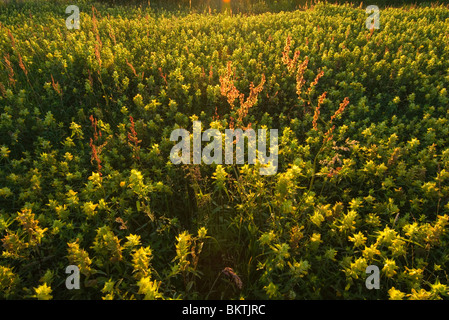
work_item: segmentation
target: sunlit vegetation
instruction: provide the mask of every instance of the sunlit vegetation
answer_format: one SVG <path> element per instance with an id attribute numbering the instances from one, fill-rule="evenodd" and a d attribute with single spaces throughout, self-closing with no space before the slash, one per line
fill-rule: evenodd
<path id="1" fill-rule="evenodd" d="M 380 30 L 365 28 L 366 11 L 360 6 L 319 4 L 298 10 L 256 14 L 213 11 L 177 13 L 145 7 L 117 7 L 81 2 L 80 30 L 67 30 L 63 5 L 0 6 L 0 298 L 46 299 L 440 299 L 448 296 L 449 244 L 447 230 L 449 219 L 449 115 L 447 90 L 449 83 L 449 9 L 443 6 L 382 9 Z M 170 132 L 180 127 L 191 131 L 194 120 L 201 120 L 204 129 L 242 127 L 279 129 L 279 168 L 276 175 L 260 176 L 257 165 L 175 165 L 170 162 Z M 78 265 L 81 275 L 81 289 L 68 291 L 65 284 L 67 265 Z M 379 291 L 365 288 L 366 266 L 377 265 L 381 271 Z"/>

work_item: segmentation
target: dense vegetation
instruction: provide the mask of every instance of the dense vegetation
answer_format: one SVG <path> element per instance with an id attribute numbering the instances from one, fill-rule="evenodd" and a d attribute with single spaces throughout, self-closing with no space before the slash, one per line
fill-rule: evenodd
<path id="1" fill-rule="evenodd" d="M 380 30 L 365 28 L 366 12 L 357 6 L 318 4 L 305 10 L 255 15 L 220 13 L 171 14 L 149 8 L 110 7 L 82 2 L 80 30 L 67 30 L 63 5 L 4 6 L 0 10 L 0 298 L 111 299 L 174 298 L 191 299 L 312 299 L 386 299 L 390 298 L 437 299 L 448 297 L 449 242 L 447 228 L 449 217 L 449 116 L 447 88 L 449 84 L 449 9 L 443 6 L 382 9 Z M 279 167 L 277 175 L 261 176 L 257 165 L 174 165 L 169 161 L 171 131 L 182 126 L 191 132 L 193 120 L 202 120 L 203 129 L 238 127 L 279 129 Z M 65 268 L 72 264 L 79 266 L 82 277 L 81 290 L 67 290 Z M 381 268 L 380 290 L 369 290 L 365 288 L 366 266 L 374 264 Z"/>

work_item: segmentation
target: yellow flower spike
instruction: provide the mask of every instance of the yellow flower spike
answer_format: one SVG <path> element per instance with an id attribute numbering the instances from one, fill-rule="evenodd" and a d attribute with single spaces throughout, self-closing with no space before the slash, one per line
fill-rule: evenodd
<path id="1" fill-rule="evenodd" d="M 102 177 L 101 177 L 100 173 L 96 172 L 92 172 L 92 174 L 93 175 L 89 176 L 88 180 L 92 181 L 94 185 L 99 186 L 101 186 L 102 181 Z"/>
<path id="2" fill-rule="evenodd" d="M 371 260 L 373 259 L 375 255 L 380 255 L 381 253 L 377 248 L 376 244 L 372 244 L 370 247 L 366 247 L 365 245 L 365 249 L 363 251 L 363 255 L 366 259 Z"/>
<path id="3" fill-rule="evenodd" d="M 87 276 L 91 274 L 92 270 L 90 266 L 92 263 L 91 259 L 89 257 L 88 252 L 83 249 L 80 248 L 78 243 L 77 242 L 73 242 L 71 243 L 67 243 L 68 248 L 67 249 L 68 254 L 67 257 L 70 263 L 78 266 L 81 273 Z"/>
<path id="4" fill-rule="evenodd" d="M 419 269 L 413 268 L 409 269 L 406 265 L 405 268 L 404 274 L 407 278 L 416 283 L 420 281 L 422 281 L 421 280 L 423 276 L 423 269 Z"/>
<path id="5" fill-rule="evenodd" d="M 205 238 L 207 233 L 207 229 L 205 227 L 201 227 L 198 231 L 198 238 L 203 239 L 201 238 Z"/>
<path id="6" fill-rule="evenodd" d="M 358 257 L 354 262 L 350 263 L 349 267 L 348 267 L 343 270 L 345 273 L 347 277 L 357 279 L 364 274 L 368 265 L 367 260 L 362 257 Z M 348 285 L 350 285 L 349 282 Z"/>
<path id="7" fill-rule="evenodd" d="M 132 254 L 132 261 L 136 278 L 139 279 L 142 277 L 146 277 L 150 275 L 151 274 L 151 270 L 149 267 L 149 263 L 152 257 L 152 252 L 150 247 L 144 247 L 146 248 L 141 247 L 133 253 Z"/>
<path id="8" fill-rule="evenodd" d="M 67 204 L 71 205 L 75 205 L 78 204 L 79 199 L 77 195 L 78 192 L 76 192 L 71 189 L 66 193 L 67 199 Z"/>
<path id="9" fill-rule="evenodd" d="M 408 295 L 410 300 L 427 300 L 431 299 L 432 293 L 425 290 L 426 289 L 420 289 L 418 292 L 416 289 L 412 288 L 411 291 L 412 293 Z"/>
<path id="10" fill-rule="evenodd" d="M 151 281 L 149 276 L 147 277 L 142 277 L 138 282 L 139 289 L 138 294 L 142 294 L 145 295 L 144 300 L 154 300 L 162 297 L 162 296 L 158 291 L 161 283 L 156 281 L 157 280 Z"/>
<path id="11" fill-rule="evenodd" d="M 310 238 L 310 242 L 312 249 L 314 249 L 318 248 L 318 247 L 322 241 L 321 238 L 321 234 L 317 233 L 313 233 L 313 234 Z"/>
<path id="12" fill-rule="evenodd" d="M 341 224 L 339 227 L 340 231 L 344 232 L 345 231 L 353 231 L 355 230 L 356 220 L 358 216 L 357 212 L 353 210 L 350 210 L 346 215 L 345 214 L 341 220 Z"/>
<path id="13" fill-rule="evenodd" d="M 378 231 L 378 233 L 377 242 L 380 244 L 385 244 L 389 245 L 397 237 L 397 233 L 394 229 L 390 229 L 387 225 L 387 227 L 385 227 L 383 231 Z"/>
<path id="14" fill-rule="evenodd" d="M 100 199 L 98 205 L 98 209 L 102 210 L 106 210 L 108 209 L 106 201 L 104 199 Z"/>

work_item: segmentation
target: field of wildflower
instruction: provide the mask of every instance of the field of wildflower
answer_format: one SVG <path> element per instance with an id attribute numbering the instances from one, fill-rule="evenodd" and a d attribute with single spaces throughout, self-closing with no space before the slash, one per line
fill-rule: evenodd
<path id="1" fill-rule="evenodd" d="M 446 299 L 449 294 L 449 182 L 449 7 L 441 5 L 390 7 L 380 8 L 380 29 L 367 29 L 365 6 L 317 3 L 297 10 L 250 14 L 216 10 L 175 12 L 143 6 L 115 6 L 83 0 L 75 2 L 62 1 L 0 5 L 0 299 Z M 277 129 L 279 133 L 278 171 L 273 175 L 259 175 L 260 164 L 172 164 L 169 155 L 176 142 L 170 140 L 171 131 L 182 127 L 192 132 L 192 122 L 201 120 L 203 129 Z M 366 268 L 372 264 L 380 269 L 380 288 L 370 290 L 365 286 Z M 67 29 L 65 8 L 76 4 L 80 10 L 80 29 Z M 68 290 L 66 267 L 72 265 L 79 267 L 81 288 Z"/>

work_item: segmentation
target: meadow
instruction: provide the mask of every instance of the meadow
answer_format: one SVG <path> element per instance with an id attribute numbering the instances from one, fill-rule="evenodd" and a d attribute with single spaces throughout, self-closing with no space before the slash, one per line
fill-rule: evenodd
<path id="1" fill-rule="evenodd" d="M 315 3 L 290 11 L 250 13 L 213 10 L 172 11 L 144 6 L 125 6 L 83 0 L 78 3 L 63 1 L 0 4 L 0 299 L 444 299 L 448 298 L 449 242 L 449 108 L 449 7 L 442 5 L 380 7 L 380 29 L 367 29 L 365 5 Z M 260 175 L 260 164 L 175 164 L 170 161 L 171 131 L 182 128 L 191 133 L 194 121 L 201 121 L 203 129 L 217 129 L 224 134 L 226 129 L 277 129 L 280 135 L 277 174 Z M 70 264 L 78 267 L 81 277 L 80 289 L 67 289 L 65 270 Z M 366 268 L 372 264 L 380 269 L 380 289 L 366 289 Z M 68 29 L 66 24 L 68 4 L 80 7 L 80 29 Z"/>

